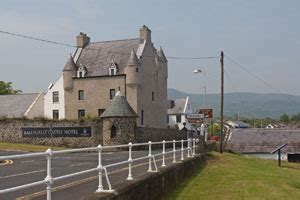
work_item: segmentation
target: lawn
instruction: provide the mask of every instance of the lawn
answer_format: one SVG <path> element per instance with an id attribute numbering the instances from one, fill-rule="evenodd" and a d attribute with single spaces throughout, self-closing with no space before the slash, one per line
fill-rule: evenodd
<path id="1" fill-rule="evenodd" d="M 265 160 L 249 157 L 231 154 L 227 153 L 221 154 L 214 152 L 209 155 L 206 164 L 191 178 L 181 183 L 175 191 L 167 196 L 165 199 L 169 200 L 184 199 L 188 200 L 199 199 L 216 199 L 220 200 L 228 199 L 232 200 L 249 199 L 282 199 L 300 199 L 300 164 L 293 164 L 285 162 L 282 163 L 282 167 L 277 167 L 277 161 Z"/>
<path id="2" fill-rule="evenodd" d="M 37 145 L 26 144 L 16 143 L 8 143 L 0 142 L 0 150 L 11 150 L 28 151 L 32 152 L 41 151 L 45 151 L 49 148 L 50 148 L 49 146 Z M 56 150 L 61 150 L 66 148 L 58 147 L 54 147 L 51 149 Z"/>

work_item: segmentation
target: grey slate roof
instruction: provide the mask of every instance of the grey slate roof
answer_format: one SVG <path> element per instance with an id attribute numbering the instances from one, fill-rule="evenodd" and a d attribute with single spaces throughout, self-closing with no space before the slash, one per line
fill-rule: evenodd
<path id="1" fill-rule="evenodd" d="M 228 147 L 233 150 L 239 152 L 270 152 L 281 145 L 285 143 L 289 143 L 289 145 L 282 150 L 285 152 L 300 152 L 300 130 L 272 129 L 235 129 L 232 133 L 229 141 L 228 142 Z"/>
<path id="2" fill-rule="evenodd" d="M 138 116 L 129 104 L 124 96 L 121 96 L 118 92 L 108 107 L 102 114 L 100 117 L 102 118 L 109 117 L 138 117 Z"/>
<path id="3" fill-rule="evenodd" d="M 109 75 L 109 68 L 112 62 L 112 61 L 117 64 L 119 69 L 118 74 L 123 74 L 126 66 L 128 62 L 130 57 L 130 53 L 133 49 L 137 50 L 139 46 L 140 42 L 140 38 L 134 38 L 136 39 L 131 39 L 119 40 L 91 43 L 84 47 L 76 63 L 77 66 L 83 65 L 87 68 L 87 73 L 86 77 L 97 76 L 102 76 Z"/>
<path id="4" fill-rule="evenodd" d="M 7 95 L 0 95 L 0 116 L 12 117 L 16 117 L 17 118 L 22 117 L 33 102 L 38 95 L 40 93 L 29 93 L 31 94 L 27 94 Z"/>
<path id="5" fill-rule="evenodd" d="M 168 114 L 180 114 L 184 113 L 184 109 L 186 101 L 186 99 L 176 99 L 175 101 L 174 99 L 174 104 L 175 104 L 173 108 L 169 108 L 167 111 Z"/>

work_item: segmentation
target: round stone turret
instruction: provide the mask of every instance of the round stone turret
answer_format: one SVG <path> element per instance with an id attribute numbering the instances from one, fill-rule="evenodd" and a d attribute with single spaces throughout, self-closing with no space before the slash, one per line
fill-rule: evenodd
<path id="1" fill-rule="evenodd" d="M 72 90 L 73 88 L 73 81 L 72 77 L 76 75 L 77 67 L 74 61 L 72 56 L 70 54 L 70 57 L 65 65 L 64 69 L 63 70 L 63 79 L 64 89 L 67 90 Z"/>
<path id="2" fill-rule="evenodd" d="M 129 86 L 136 86 L 141 84 L 140 76 L 139 74 L 141 69 L 140 68 L 140 62 L 136 55 L 136 54 L 133 49 L 131 52 L 131 55 L 128 62 L 126 67 L 125 67 L 124 71 L 126 75 L 126 84 Z"/>
<path id="3" fill-rule="evenodd" d="M 130 142 L 134 142 L 135 138 L 136 123 L 136 119 L 138 116 L 129 104 L 124 96 L 118 91 L 116 95 L 110 104 L 100 117 L 103 119 L 103 145 L 118 144 L 124 144 Z"/>

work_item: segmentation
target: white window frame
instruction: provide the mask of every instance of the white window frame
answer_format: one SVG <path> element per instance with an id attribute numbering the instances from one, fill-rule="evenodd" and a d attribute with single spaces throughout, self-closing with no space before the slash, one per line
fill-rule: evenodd
<path id="1" fill-rule="evenodd" d="M 77 72 L 77 77 L 80 78 L 84 78 L 86 74 L 86 70 L 85 70 L 84 66 L 80 66 Z"/>
<path id="2" fill-rule="evenodd" d="M 117 65 L 113 62 L 112 62 L 109 68 L 109 75 L 112 76 L 117 74 L 118 68 L 117 70 Z"/>

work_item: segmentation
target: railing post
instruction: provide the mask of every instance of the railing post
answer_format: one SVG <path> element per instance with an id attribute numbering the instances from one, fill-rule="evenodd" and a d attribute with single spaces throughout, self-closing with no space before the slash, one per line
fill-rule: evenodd
<path id="1" fill-rule="evenodd" d="M 188 153 L 187 157 L 191 157 L 190 153 L 191 149 L 190 144 L 190 139 L 188 137 L 187 141 L 188 149 Z"/>
<path id="2" fill-rule="evenodd" d="M 53 179 L 51 173 L 51 164 L 53 152 L 51 149 L 49 149 L 46 151 L 47 155 L 47 175 L 45 179 L 48 182 L 46 183 L 47 185 L 46 189 L 47 193 L 47 200 L 51 200 L 51 191 L 52 187 L 51 187 L 53 183 Z"/>
<path id="3" fill-rule="evenodd" d="M 128 145 L 129 145 L 129 156 L 128 160 L 129 164 L 128 171 L 128 175 L 127 180 L 133 180 L 132 173 L 132 161 L 133 163 L 132 158 L 132 144 L 130 141 Z"/>
<path id="4" fill-rule="evenodd" d="M 184 151 L 183 153 L 184 149 L 184 143 L 182 139 L 181 141 L 181 159 L 179 160 L 183 161 L 184 159 Z"/>
<path id="5" fill-rule="evenodd" d="M 163 145 L 162 158 L 162 163 L 161 167 L 165 167 L 166 166 L 165 163 L 165 140 L 163 140 Z"/>
<path id="6" fill-rule="evenodd" d="M 98 164 L 97 168 L 98 172 L 98 178 L 99 182 L 98 189 L 97 188 L 96 192 L 102 192 L 103 190 L 102 175 L 103 166 L 102 165 L 102 145 L 98 145 Z"/>
<path id="7" fill-rule="evenodd" d="M 195 154 L 195 138 L 193 138 L 193 147 L 192 156 L 196 155 Z"/>
<path id="8" fill-rule="evenodd" d="M 173 140 L 173 163 L 176 163 L 176 147 L 175 140 Z"/>
<path id="9" fill-rule="evenodd" d="M 147 142 L 149 143 L 149 155 L 148 153 L 149 161 L 149 165 L 148 172 L 152 172 L 151 158 L 152 154 L 151 145 L 151 141 Z"/>

